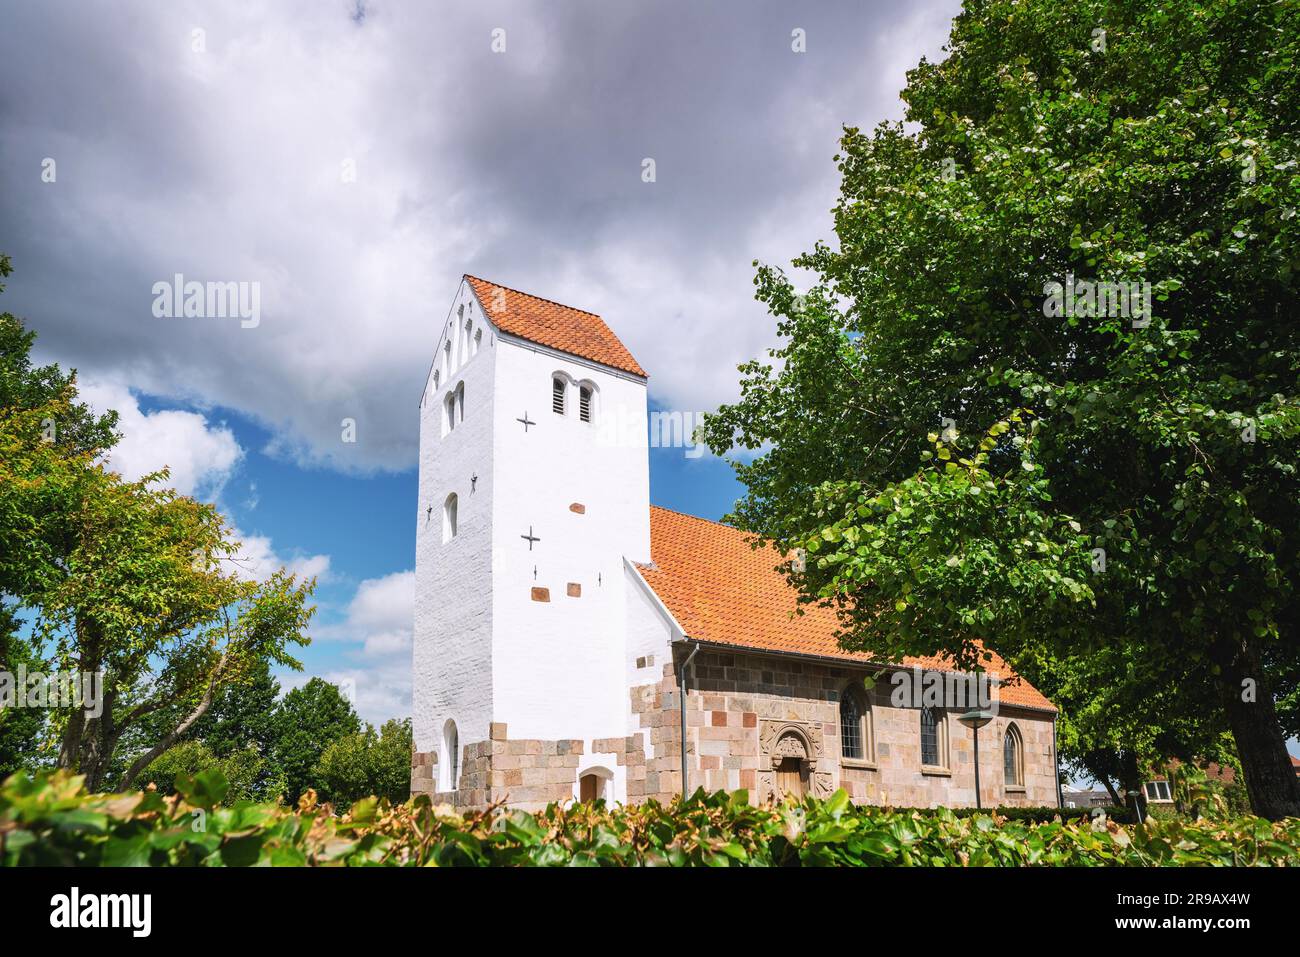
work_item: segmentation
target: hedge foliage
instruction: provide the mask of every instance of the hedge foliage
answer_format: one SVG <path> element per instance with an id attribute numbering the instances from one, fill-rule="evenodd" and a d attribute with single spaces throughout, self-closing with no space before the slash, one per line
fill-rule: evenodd
<path id="1" fill-rule="evenodd" d="M 81 778 L 61 772 L 11 776 L 0 787 L 0 860 L 6 865 L 161 866 L 604 866 L 741 866 L 1300 865 L 1300 818 L 1273 823 L 1252 816 L 1220 821 L 1152 821 L 1143 826 L 1127 826 L 1083 814 L 1045 823 L 1009 819 L 992 812 L 961 817 L 944 809 L 923 811 L 853 806 L 842 791 L 828 799 L 754 808 L 743 793 L 696 793 L 689 801 L 610 808 L 601 803 L 550 807 L 536 814 L 498 809 L 460 814 L 420 797 L 399 806 L 368 797 L 340 816 L 308 794 L 293 808 L 242 801 L 223 807 L 227 784 L 218 772 L 210 771 L 178 780 L 174 796 L 152 790 L 122 795 L 87 795 Z"/>

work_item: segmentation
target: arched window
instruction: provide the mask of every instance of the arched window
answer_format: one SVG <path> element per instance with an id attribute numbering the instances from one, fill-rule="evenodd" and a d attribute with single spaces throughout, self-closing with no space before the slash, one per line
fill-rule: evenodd
<path id="1" fill-rule="evenodd" d="M 455 391 L 456 418 L 458 424 L 463 423 L 465 415 L 465 387 L 463 381 L 457 384 Z"/>
<path id="2" fill-rule="evenodd" d="M 444 399 L 443 434 L 445 435 L 454 430 L 457 420 L 456 408 L 457 402 L 456 391 L 450 391 Z"/>
<path id="3" fill-rule="evenodd" d="M 554 376 L 552 386 L 553 390 L 552 401 L 553 413 L 560 415 L 565 415 L 566 411 L 565 405 L 566 401 L 567 383 L 565 379 L 559 376 Z"/>
<path id="4" fill-rule="evenodd" d="M 871 709 L 866 697 L 858 687 L 849 687 L 843 693 L 840 703 L 840 718 L 841 752 L 843 758 L 858 761 L 872 761 L 874 752 Z"/>
<path id="5" fill-rule="evenodd" d="M 472 350 L 472 354 L 476 355 L 480 347 L 482 338 L 482 329 L 476 331 L 473 338 Z"/>
<path id="6" fill-rule="evenodd" d="M 457 511 L 458 507 L 458 496 L 453 493 L 447 496 L 444 506 L 443 537 L 444 544 L 457 536 L 458 529 Z"/>
<path id="7" fill-rule="evenodd" d="M 469 352 L 473 323 L 472 319 L 467 319 L 464 325 L 464 333 L 461 339 L 460 354 L 462 363 L 466 362 L 469 357 Z"/>
<path id="8" fill-rule="evenodd" d="M 449 334 L 444 346 L 443 353 L 443 371 L 445 375 L 450 376 L 452 369 L 451 363 L 452 359 L 452 344 L 450 338 L 450 329 Z"/>
<path id="9" fill-rule="evenodd" d="M 1015 724 L 1010 724 L 1006 730 L 1003 742 L 1003 755 L 1005 784 L 1009 787 L 1019 787 L 1024 785 L 1023 762 L 1023 745 L 1020 733 Z"/>
<path id="10" fill-rule="evenodd" d="M 579 417 L 582 422 L 589 423 L 593 421 L 594 388 L 588 384 L 583 384 L 579 386 Z"/>
<path id="11" fill-rule="evenodd" d="M 935 708 L 922 708 L 920 718 L 921 762 L 924 767 L 947 768 L 947 745 L 946 724 L 942 712 Z"/>
<path id="12" fill-rule="evenodd" d="M 444 724 L 443 735 L 443 745 L 441 758 L 440 791 L 457 791 L 460 771 L 460 759 L 457 728 L 454 720 L 449 720 Z"/>

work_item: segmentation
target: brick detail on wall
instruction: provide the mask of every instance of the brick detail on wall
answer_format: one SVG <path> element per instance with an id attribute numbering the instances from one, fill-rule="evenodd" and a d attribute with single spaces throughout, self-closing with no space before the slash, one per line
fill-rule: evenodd
<path id="1" fill-rule="evenodd" d="M 581 597 L 582 592 L 580 583 L 568 582 L 566 590 L 568 597 Z"/>
<path id="2" fill-rule="evenodd" d="M 533 601 L 542 602 L 550 602 L 549 589 L 544 587 L 537 587 L 535 586 L 531 588 L 531 597 Z"/>
<path id="3" fill-rule="evenodd" d="M 436 770 L 432 768 L 437 754 L 414 752 L 412 762 L 412 794 L 427 793 L 435 803 L 450 804 L 457 808 L 480 808 L 499 802 L 527 810 L 538 810 L 553 802 L 561 803 L 573 799 L 581 755 L 586 752 L 582 740 L 509 739 L 506 723 L 492 722 L 489 740 L 463 745 L 459 787 L 453 792 L 437 792 Z"/>
<path id="4" fill-rule="evenodd" d="M 575 502 L 568 507 L 570 511 L 577 514 L 585 514 L 586 508 L 584 504 Z"/>

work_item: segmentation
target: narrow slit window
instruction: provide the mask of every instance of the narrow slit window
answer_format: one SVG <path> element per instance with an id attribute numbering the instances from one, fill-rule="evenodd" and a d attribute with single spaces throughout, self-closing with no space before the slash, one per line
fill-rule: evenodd
<path id="1" fill-rule="evenodd" d="M 443 542 L 445 543 L 456 537 L 458 530 L 458 496 L 453 492 L 446 499 L 444 509 Z"/>
<path id="2" fill-rule="evenodd" d="M 842 756 L 849 759 L 861 760 L 864 756 L 862 729 L 862 715 L 856 695 L 847 692 L 840 703 L 841 740 Z"/>
<path id="3" fill-rule="evenodd" d="M 553 391 L 552 406 L 554 414 L 565 415 L 566 384 L 564 380 L 558 377 L 553 379 Z"/>
<path id="4" fill-rule="evenodd" d="M 453 431 L 457 423 L 457 392 L 454 390 L 447 394 L 443 402 L 444 408 L 444 413 L 443 434 L 446 435 Z"/>

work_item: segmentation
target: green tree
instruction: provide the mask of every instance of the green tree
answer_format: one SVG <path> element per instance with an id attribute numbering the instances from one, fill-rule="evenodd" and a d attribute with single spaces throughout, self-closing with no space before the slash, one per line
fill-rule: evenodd
<path id="1" fill-rule="evenodd" d="M 392 803 L 402 803 L 410 797 L 410 763 L 412 740 L 410 719 L 391 719 L 384 723 L 378 732 L 368 723 L 362 732 L 347 735 L 333 742 L 323 751 L 314 771 L 314 777 L 319 783 L 321 797 L 337 805 L 347 806 L 362 797 L 375 796 L 388 798 Z"/>
<path id="2" fill-rule="evenodd" d="M 1121 0 L 968 0 L 953 26 L 946 59 L 914 68 L 903 93 L 910 124 L 845 131 L 838 160 L 843 191 L 834 211 L 836 238 L 795 261 L 816 279 L 802 295 L 778 268 L 759 268 L 758 296 L 775 314 L 784 340 L 769 362 L 743 365 L 742 395 L 707 426 L 711 447 L 765 450 L 737 468 L 748 489 L 734 520 L 786 549 L 807 548 L 806 573 L 790 573 L 809 598 L 834 604 L 844 614 L 844 643 L 886 656 L 943 653 L 976 668 L 985 636 L 1032 681 L 1069 662 L 1061 687 L 1089 676 L 1123 678 L 1125 699 L 1163 726 L 1150 701 L 1175 701 L 1177 715 L 1204 714 L 1194 731 L 1203 742 L 1222 726 L 1231 729 L 1253 807 L 1270 819 L 1300 812 L 1300 793 L 1284 747 L 1300 672 L 1300 494 L 1294 449 L 1300 432 L 1300 325 L 1296 321 L 1300 172 L 1300 7 L 1261 0 L 1148 4 Z M 1060 295 L 1075 280 L 1150 284 L 1151 310 L 1126 300 Z"/>
<path id="3" fill-rule="evenodd" d="M 65 374 L 57 364 L 34 366 L 30 356 L 36 333 L 27 329 L 22 321 L 9 312 L 0 313 L 0 416 L 19 410 L 31 410 L 44 407 L 57 400 L 75 395 L 76 369 Z M 114 410 L 97 416 L 90 408 L 74 400 L 68 402 L 61 415 L 43 424 L 43 436 L 57 446 L 73 452 L 99 453 L 111 448 L 119 438 L 116 428 L 118 417 Z M 9 256 L 0 253 L 0 281 L 6 278 L 13 272 Z M 0 590 L 4 590 L 6 584 L 0 580 Z M 0 282 L 0 293 L 5 285 Z"/>
<path id="4" fill-rule="evenodd" d="M 284 788 L 282 776 L 272 759 L 275 736 L 275 716 L 281 686 L 271 673 L 268 661 L 253 663 L 247 675 L 223 688 L 214 698 L 211 708 L 189 727 L 180 742 L 201 741 L 216 762 L 250 752 L 262 758 L 253 790 L 258 800 L 276 800 L 282 795 Z M 124 754 L 110 774 L 110 781 L 119 781 L 136 756 L 183 720 L 182 705 L 175 705 L 144 717 L 134 733 L 125 738 L 121 750 Z"/>
<path id="5" fill-rule="evenodd" d="M 176 745 L 151 763 L 137 779 L 137 785 L 142 788 L 152 784 L 163 794 L 175 794 L 177 778 L 184 776 L 193 777 L 201 772 L 215 770 L 220 772 L 229 787 L 221 802 L 228 806 L 240 800 L 259 801 L 276 801 L 281 792 L 266 787 L 264 782 L 268 775 L 268 761 L 252 748 L 235 751 L 223 757 L 217 755 L 200 740 L 188 740 Z"/>
<path id="6" fill-rule="evenodd" d="M 291 690 L 281 701 L 274 718 L 275 737 L 272 749 L 272 762 L 284 774 L 286 799 L 292 804 L 309 788 L 324 790 L 314 772 L 323 752 L 338 739 L 360 732 L 360 722 L 351 704 L 342 694 L 337 686 L 318 678 L 312 678 L 303 687 Z"/>
<path id="7" fill-rule="evenodd" d="M 245 680 L 265 661 L 300 668 L 289 647 L 306 643 L 303 632 L 314 609 L 306 604 L 315 583 L 300 583 L 282 570 L 264 582 L 249 582 L 235 563 L 239 547 L 218 511 L 161 486 L 166 471 L 128 483 L 97 460 L 111 436 L 112 418 L 94 420 L 76 401 L 74 382 L 51 367 L 33 370 L 29 359 L 32 337 L 7 319 L 1 337 L 5 406 L 0 407 L 0 590 L 14 597 L 19 607 L 34 611 L 33 640 L 58 671 L 102 675 L 103 707 L 99 715 L 78 709 L 49 709 L 49 719 L 61 742 L 57 765 L 84 773 L 89 789 L 102 787 L 120 742 L 149 715 L 176 708 L 177 722 L 148 743 L 123 774 L 119 786 L 130 788 L 142 770 L 181 739 L 227 686 Z"/>
<path id="8" fill-rule="evenodd" d="M 39 750 L 45 726 L 47 709 L 26 707 L 5 707 L 0 704 L 0 781 L 19 770 L 35 770 L 42 762 Z M 0 670 L 16 677 L 21 667 L 29 672 L 43 670 L 44 662 L 28 642 L 18 634 L 18 620 L 9 608 L 0 604 Z"/>

